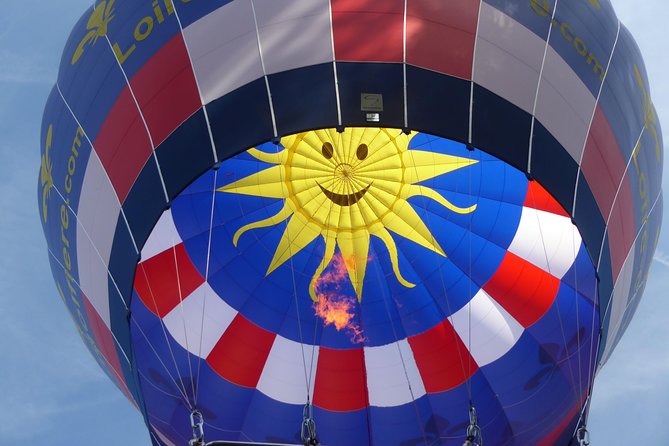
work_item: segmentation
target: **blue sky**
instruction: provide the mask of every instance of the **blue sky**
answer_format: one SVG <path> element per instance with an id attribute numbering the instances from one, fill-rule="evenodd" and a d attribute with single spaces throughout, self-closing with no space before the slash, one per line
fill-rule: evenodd
<path id="1" fill-rule="evenodd" d="M 61 52 L 69 31 L 83 10 L 91 4 L 91 0 L 0 0 L 0 161 L 0 247 L 0 353 L 0 444 L 15 444 L 84 445 L 93 441 L 102 445 L 145 446 L 150 444 L 140 416 L 100 370 L 80 340 L 68 313 L 58 297 L 48 266 L 46 246 L 39 221 L 36 196 L 37 175 L 39 166 L 39 138 L 42 109 L 56 77 Z M 591 414 L 590 428 L 594 445 L 626 445 L 646 438 L 659 444 L 669 443 L 669 327 L 664 311 L 669 312 L 669 303 L 666 299 L 669 277 L 669 232 L 663 231 L 645 295 L 636 316 L 612 358 L 597 378 Z M 636 2 L 629 0 L 612 0 L 620 17 L 637 39 L 645 58 L 651 82 L 652 95 L 665 131 L 669 135 L 669 83 L 664 82 L 669 68 L 669 55 L 666 42 L 669 13 L 663 0 Z"/>

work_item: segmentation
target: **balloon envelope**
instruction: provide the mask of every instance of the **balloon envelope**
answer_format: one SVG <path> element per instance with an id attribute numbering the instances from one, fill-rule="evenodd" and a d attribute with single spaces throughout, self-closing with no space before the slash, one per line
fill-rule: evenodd
<path id="1" fill-rule="evenodd" d="M 605 363 L 629 323 L 642 294 L 661 224 L 662 138 L 638 48 L 606 0 L 569 2 L 497 0 L 446 2 L 433 1 L 263 0 L 138 2 L 111 0 L 97 2 L 74 28 L 65 48 L 57 83 L 44 109 L 38 200 L 56 286 L 88 348 L 102 368 L 143 415 L 155 445 L 186 444 L 192 436 L 190 413 L 202 413 L 206 440 L 299 443 L 305 404 L 312 404 L 317 433 L 323 444 L 463 444 L 472 403 L 487 444 L 568 444 L 582 418 L 597 370 Z"/>

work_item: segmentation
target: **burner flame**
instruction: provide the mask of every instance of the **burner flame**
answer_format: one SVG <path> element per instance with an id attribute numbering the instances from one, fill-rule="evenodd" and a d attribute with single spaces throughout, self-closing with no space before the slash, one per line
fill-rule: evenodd
<path id="1" fill-rule="evenodd" d="M 343 287 L 349 280 L 347 265 L 355 265 L 354 259 L 343 259 L 340 254 L 335 254 L 330 262 L 331 270 L 318 278 L 315 284 L 315 288 L 318 299 L 313 305 L 316 316 L 322 319 L 325 327 L 333 324 L 337 331 L 345 330 L 353 343 L 361 343 L 365 341 L 364 333 L 357 321 L 355 322 L 357 298 L 344 294 Z"/>

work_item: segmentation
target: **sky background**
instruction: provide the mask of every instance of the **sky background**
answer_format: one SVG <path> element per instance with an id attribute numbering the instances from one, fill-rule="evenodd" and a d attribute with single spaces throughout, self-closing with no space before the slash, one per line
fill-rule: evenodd
<path id="1" fill-rule="evenodd" d="M 0 444 L 46 444 L 54 446 L 75 446 L 93 444 L 105 446 L 149 446 L 150 442 L 140 415 L 104 375 L 82 343 L 66 309 L 59 298 L 48 265 L 46 245 L 39 220 L 36 188 L 39 165 L 40 129 L 43 106 L 56 78 L 61 52 L 70 30 L 83 11 L 91 4 L 91 0 L 0 0 L 0 372 Z M 597 377 L 589 425 L 593 446 L 626 445 L 640 443 L 669 444 L 669 297 L 669 231 L 663 230 L 644 297 L 635 317 L 610 361 Z M 666 0 L 612 0 L 620 18 L 636 38 L 644 56 L 651 84 L 651 93 L 665 134 L 669 134 L 669 53 L 667 44 L 669 16 Z M 669 206 L 665 205 L 665 223 Z"/>

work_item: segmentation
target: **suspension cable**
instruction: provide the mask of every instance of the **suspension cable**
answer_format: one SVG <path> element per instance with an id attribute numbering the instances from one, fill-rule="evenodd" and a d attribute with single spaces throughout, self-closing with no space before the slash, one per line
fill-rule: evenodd
<path id="1" fill-rule="evenodd" d="M 466 431 L 466 439 L 463 446 L 483 446 L 482 432 L 479 426 L 478 426 L 476 410 L 471 401 L 470 400 L 469 417 L 469 425 Z"/>

